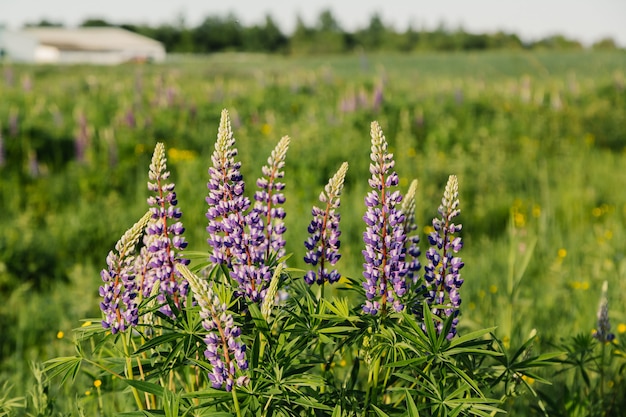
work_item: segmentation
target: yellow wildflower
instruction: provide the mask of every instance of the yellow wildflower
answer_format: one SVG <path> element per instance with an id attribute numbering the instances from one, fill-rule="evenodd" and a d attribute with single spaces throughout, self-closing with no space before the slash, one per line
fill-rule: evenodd
<path id="1" fill-rule="evenodd" d="M 102 384 L 102 381 L 98 379 L 96 379 L 93 384 L 95 388 L 100 388 Z"/>
<path id="2" fill-rule="evenodd" d="M 541 208 L 539 205 L 535 204 L 532 208 L 532 216 L 535 218 L 537 218 L 541 216 Z"/>
<path id="3" fill-rule="evenodd" d="M 563 248 L 560 248 L 557 253 L 558 258 L 560 259 L 564 259 L 567 255 L 567 250 Z"/>
<path id="4" fill-rule="evenodd" d="M 56 334 L 57 339 L 61 339 L 64 338 L 64 332 L 62 331 L 58 331 L 57 336 Z"/>
<path id="5" fill-rule="evenodd" d="M 617 326 L 617 332 L 621 334 L 626 332 L 626 323 L 619 323 Z"/>

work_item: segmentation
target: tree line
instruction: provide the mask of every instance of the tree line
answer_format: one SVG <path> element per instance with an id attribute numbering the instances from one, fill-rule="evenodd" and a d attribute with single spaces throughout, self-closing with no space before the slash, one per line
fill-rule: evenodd
<path id="1" fill-rule="evenodd" d="M 465 51 L 495 49 L 582 49 L 583 45 L 578 40 L 559 35 L 554 35 L 535 41 L 523 42 L 517 34 L 500 31 L 492 33 L 470 33 L 461 28 L 450 29 L 443 23 L 431 30 L 409 26 L 406 30 L 399 31 L 386 24 L 379 14 L 372 15 L 367 26 L 351 32 L 343 29 L 330 10 L 324 10 L 318 16 L 314 24 L 308 25 L 298 16 L 294 32 L 289 35 L 283 32 L 271 16 L 267 14 L 261 23 L 245 27 L 234 14 L 208 16 L 196 27 L 188 27 L 181 16 L 175 22 L 155 26 L 127 23 L 117 24 L 101 19 L 86 19 L 81 23 L 81 27 L 107 26 L 120 27 L 144 35 L 162 42 L 168 52 L 181 53 L 205 53 L 231 51 L 295 54 L 315 54 L 342 53 L 358 51 L 397 51 L 401 52 L 424 51 Z M 614 49 L 618 47 L 612 38 L 604 38 L 591 45 L 593 49 Z M 63 26 L 63 24 L 43 20 L 26 26 Z"/>

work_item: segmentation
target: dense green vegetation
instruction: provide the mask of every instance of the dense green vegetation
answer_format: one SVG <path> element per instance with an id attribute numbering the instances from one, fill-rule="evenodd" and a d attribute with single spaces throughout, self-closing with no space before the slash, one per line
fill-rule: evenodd
<path id="1" fill-rule="evenodd" d="M 230 110 L 244 177 L 252 182 L 281 135 L 292 137 L 286 164 L 287 252 L 293 252 L 292 267 L 303 267 L 304 239 L 310 211 L 321 189 L 343 161 L 350 162 L 342 203 L 342 274 L 360 279 L 364 204 L 367 188 L 370 121 L 379 120 L 394 152 L 403 190 L 414 177 L 420 181 L 417 194 L 417 223 L 425 236 L 449 173 L 459 176 L 465 263 L 460 332 L 492 326 L 508 346 L 520 346 L 533 328 L 538 330 L 541 350 L 551 350 L 560 339 L 577 334 L 589 335 L 596 324 L 596 311 L 603 280 L 609 282 L 610 317 L 619 340 L 626 334 L 626 193 L 621 191 L 626 181 L 626 56 L 621 52 L 571 52 L 549 53 L 519 51 L 455 54 L 320 56 L 295 59 L 269 55 L 225 54 L 173 62 L 162 66 L 64 67 L 3 65 L 0 86 L 0 209 L 0 291 L 4 301 L 0 307 L 0 380 L 12 381 L 14 395 L 25 395 L 31 380 L 29 362 L 45 360 L 73 349 L 64 337 L 86 317 L 98 317 L 99 270 L 118 238 L 145 212 L 147 167 L 156 141 L 165 143 L 191 250 L 206 250 L 206 180 L 220 113 L 224 107 Z M 616 368 L 612 387 L 624 390 L 624 374 Z M 522 397 L 511 409 L 525 409 Z"/>

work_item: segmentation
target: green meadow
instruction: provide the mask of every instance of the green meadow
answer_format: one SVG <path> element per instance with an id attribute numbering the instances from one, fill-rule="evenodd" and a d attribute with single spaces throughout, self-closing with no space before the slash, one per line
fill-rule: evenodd
<path id="1" fill-rule="evenodd" d="M 284 134 L 292 138 L 285 163 L 286 248 L 291 268 L 304 268 L 304 244 L 311 209 L 327 181 L 345 160 L 350 164 L 341 201 L 342 257 L 337 266 L 343 277 L 362 279 L 364 198 L 368 190 L 371 121 L 378 120 L 389 143 L 403 191 L 417 178 L 416 219 L 424 250 L 448 175 L 456 174 L 459 184 L 464 266 L 459 334 L 492 326 L 507 348 L 519 347 L 536 329 L 538 352 L 551 352 L 562 339 L 593 332 L 603 282 L 608 281 L 609 318 L 618 342 L 626 340 L 626 55 L 623 51 L 515 52 L 392 54 L 300 57 L 248 54 L 220 54 L 203 57 L 173 56 L 165 65 L 131 64 L 114 67 L 68 66 L 24 66 L 5 62 L 0 65 L 0 296 L 0 389 L 15 397 L 29 398 L 35 364 L 73 352 L 72 332 L 85 318 L 100 318 L 98 290 L 106 256 L 123 233 L 146 212 L 148 167 L 156 142 L 164 142 L 190 251 L 207 251 L 206 186 L 221 110 L 229 110 L 249 197 L 271 151 Z M 92 379 L 82 378 L 73 386 L 51 385 L 49 395 L 62 405 L 93 394 Z M 503 406 L 513 412 L 536 406 L 536 399 L 522 395 Z M 624 388 L 624 357 L 615 359 L 613 386 Z M 575 378 L 554 369 L 545 378 Z"/>

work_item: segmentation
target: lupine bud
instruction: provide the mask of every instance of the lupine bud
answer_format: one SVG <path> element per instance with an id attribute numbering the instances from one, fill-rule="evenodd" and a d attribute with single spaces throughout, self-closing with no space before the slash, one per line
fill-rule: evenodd
<path id="1" fill-rule="evenodd" d="M 134 264 L 135 256 L 132 255 L 146 225 L 152 214 L 148 212 L 122 236 L 115 246 L 115 252 L 111 251 L 107 257 L 107 264 L 108 268 L 101 271 L 101 277 L 104 283 L 99 289 L 99 294 L 103 298 L 100 307 L 104 315 L 102 322 L 103 328 L 110 329 L 113 334 L 124 331 L 128 328 L 138 324 L 138 307 L 136 298 L 138 294 Z"/>
<path id="2" fill-rule="evenodd" d="M 195 300 L 200 308 L 200 315 L 203 327 L 208 333 L 204 340 L 207 347 L 204 353 L 212 368 L 209 379 L 214 388 L 224 388 L 230 392 L 234 385 L 241 386 L 247 385 L 249 381 L 248 375 L 241 375 L 248 367 L 246 356 L 246 345 L 242 343 L 240 338 L 241 330 L 234 323 L 233 317 L 227 310 L 227 305 L 221 301 L 207 282 L 198 278 L 184 265 L 178 264 L 176 267 L 189 283 Z"/>
<path id="3" fill-rule="evenodd" d="M 595 329 L 592 336 L 602 343 L 608 343 L 614 340 L 615 336 L 614 334 L 610 332 L 610 324 L 608 314 L 608 282 L 604 280 L 602 288 L 602 293 L 598 310 L 597 315 L 597 329 Z"/>

